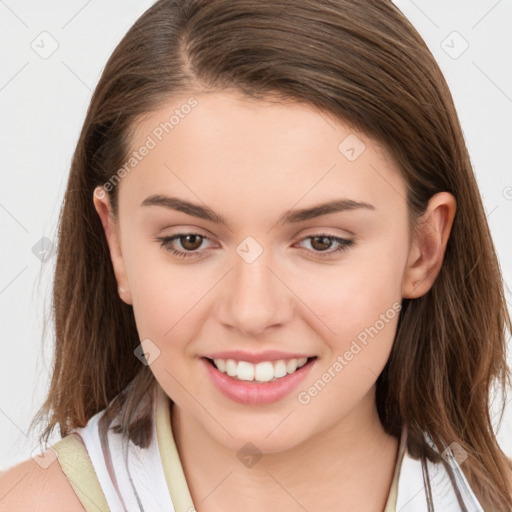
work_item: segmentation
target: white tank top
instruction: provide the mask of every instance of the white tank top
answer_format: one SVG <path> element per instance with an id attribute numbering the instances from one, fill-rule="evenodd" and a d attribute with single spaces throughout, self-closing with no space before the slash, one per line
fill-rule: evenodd
<path id="1" fill-rule="evenodd" d="M 86 426 L 72 431 L 82 438 L 109 508 L 113 512 L 196 512 L 193 504 L 173 436 L 170 415 L 171 402 L 159 384 L 155 382 L 152 415 L 152 437 L 149 447 L 142 449 L 130 441 L 123 443 L 122 436 L 101 423 L 105 410 L 99 412 L 91 418 Z M 412 458 L 407 449 L 407 429 L 403 427 L 393 481 L 384 512 L 459 512 L 484 512 L 456 461 L 453 452 L 448 448 L 442 453 L 448 464 L 425 462 Z M 146 400 L 150 398 L 151 393 L 147 393 Z"/>

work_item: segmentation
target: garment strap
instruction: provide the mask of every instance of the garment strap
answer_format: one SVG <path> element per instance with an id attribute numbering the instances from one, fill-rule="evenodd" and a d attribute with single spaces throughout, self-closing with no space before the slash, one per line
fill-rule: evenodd
<path id="1" fill-rule="evenodd" d="M 395 466 L 391 487 L 389 492 L 387 501 L 385 507 L 384 512 L 396 512 L 397 508 L 398 490 L 398 485 L 400 478 L 401 469 L 402 463 L 405 453 L 407 449 L 407 429 L 405 425 L 402 428 L 399 444 L 397 459 Z"/>
<path id="2" fill-rule="evenodd" d="M 108 505 L 90 459 L 87 451 L 79 435 L 72 433 L 52 445 L 52 449 L 57 453 L 59 463 L 63 471 L 81 503 L 84 507 L 86 512 L 110 512 Z"/>

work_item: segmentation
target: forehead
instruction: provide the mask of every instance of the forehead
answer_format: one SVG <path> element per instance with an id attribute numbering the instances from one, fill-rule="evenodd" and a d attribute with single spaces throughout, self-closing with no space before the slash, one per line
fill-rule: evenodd
<path id="1" fill-rule="evenodd" d="M 121 187 L 143 199 L 149 194 L 172 192 L 172 195 L 184 195 L 193 200 L 205 198 L 229 209 L 229 200 L 243 208 L 268 207 L 278 203 L 280 208 L 306 205 L 327 199 L 344 197 L 381 206 L 405 198 L 405 183 L 389 155 L 380 145 L 365 134 L 307 104 L 254 100 L 236 93 L 223 91 L 210 93 L 193 93 L 173 98 L 139 121 L 132 138 L 131 150 L 139 154 L 130 171 L 121 181 Z"/>

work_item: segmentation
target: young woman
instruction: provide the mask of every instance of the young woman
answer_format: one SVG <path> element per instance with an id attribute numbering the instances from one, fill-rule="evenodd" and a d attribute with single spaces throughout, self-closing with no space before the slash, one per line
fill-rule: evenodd
<path id="1" fill-rule="evenodd" d="M 505 389 L 510 375 L 505 361 L 506 331 L 511 329 L 499 266 L 457 114 L 444 77 L 421 37 L 396 7 L 387 0 L 160 0 L 135 23 L 110 57 L 94 94 L 74 157 L 60 221 L 59 249 L 54 288 L 56 340 L 55 365 L 49 395 L 33 424 L 45 421 L 44 441 L 58 424 L 62 437 L 37 461 L 25 461 L 0 477 L 0 488 L 6 510 L 74 510 L 277 511 L 503 511 L 512 509 L 512 464 L 497 444 L 490 418 L 490 391 L 496 383 Z"/>

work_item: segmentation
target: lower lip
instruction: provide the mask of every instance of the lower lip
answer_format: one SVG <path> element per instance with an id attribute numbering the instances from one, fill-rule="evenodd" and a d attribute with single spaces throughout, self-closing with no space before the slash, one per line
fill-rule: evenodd
<path id="1" fill-rule="evenodd" d="M 201 358 L 201 361 L 214 384 L 225 396 L 238 403 L 254 405 L 276 402 L 289 394 L 305 379 L 317 359 L 315 358 L 308 360 L 307 363 L 293 373 L 272 382 L 266 382 L 260 383 L 253 381 L 246 381 L 235 379 L 219 371 L 207 358 Z"/>

